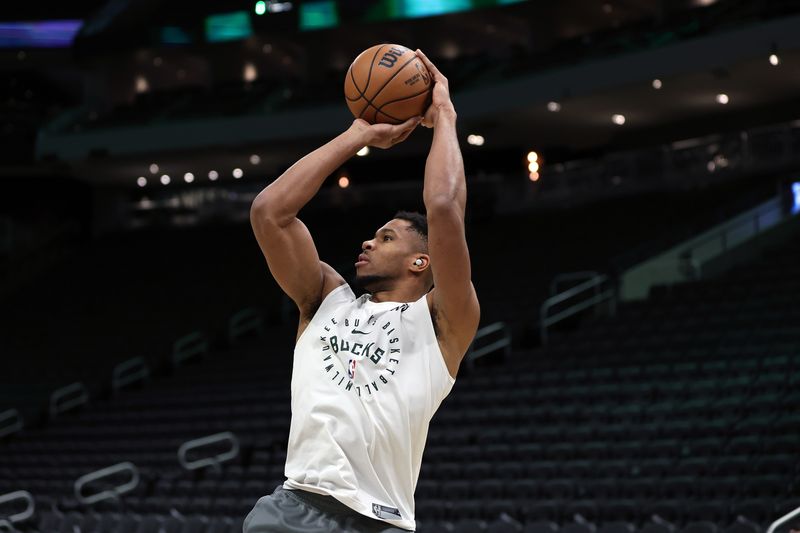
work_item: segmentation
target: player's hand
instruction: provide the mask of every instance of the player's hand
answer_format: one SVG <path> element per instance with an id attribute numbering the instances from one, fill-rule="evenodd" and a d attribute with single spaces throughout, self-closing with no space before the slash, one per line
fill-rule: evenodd
<path id="1" fill-rule="evenodd" d="M 434 84 L 431 104 L 424 114 L 424 118 L 421 124 L 427 128 L 434 128 L 441 113 L 450 113 L 455 117 L 455 109 L 450 97 L 448 80 L 428 58 L 421 50 L 417 49 L 415 52 L 425 65 L 432 77 Z"/>
<path id="2" fill-rule="evenodd" d="M 366 120 L 359 118 L 355 119 L 351 125 L 350 130 L 360 137 L 362 145 L 387 149 L 405 140 L 422 120 L 422 117 L 413 117 L 402 123 L 397 125 L 383 123 L 369 124 Z"/>

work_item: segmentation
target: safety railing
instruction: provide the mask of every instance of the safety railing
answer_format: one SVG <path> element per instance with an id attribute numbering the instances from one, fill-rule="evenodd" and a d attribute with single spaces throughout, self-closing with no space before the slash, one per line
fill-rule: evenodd
<path id="1" fill-rule="evenodd" d="M 11 408 L 13 409 L 8 409 L 0 413 L 0 439 L 20 431 L 23 429 L 24 423 L 22 416 L 18 410 Z"/>
<path id="2" fill-rule="evenodd" d="M 251 307 L 240 310 L 229 319 L 228 328 L 228 340 L 230 345 L 234 345 L 239 338 L 251 332 L 256 332 L 259 336 L 263 334 L 263 316 L 256 308 Z"/>
<path id="3" fill-rule="evenodd" d="M 702 267 L 705 262 L 721 254 L 781 222 L 785 217 L 779 198 L 775 198 L 726 222 L 713 230 L 702 235 L 686 244 L 681 251 L 678 258 L 679 263 L 678 268 L 685 278 L 696 279 L 702 277 Z"/>
<path id="4" fill-rule="evenodd" d="M 469 363 L 489 354 L 499 350 L 503 350 L 506 357 L 510 356 L 512 338 L 511 329 L 505 322 L 497 322 L 478 329 L 465 357 Z M 490 336 L 497 339 L 479 347 L 476 347 L 479 342 Z"/>
<path id="5" fill-rule="evenodd" d="M 77 479 L 74 484 L 74 492 L 77 499 L 80 503 L 87 504 L 91 504 L 108 499 L 117 499 L 122 495 L 134 490 L 138 486 L 140 479 L 139 470 L 132 462 L 123 462 L 89 473 Z M 87 496 L 83 496 L 83 488 L 93 482 L 100 481 L 123 472 L 129 472 L 131 476 L 131 480 L 121 484 L 114 485 L 94 494 Z"/>
<path id="6" fill-rule="evenodd" d="M 794 215 L 783 208 L 781 197 L 776 197 L 730 219 L 723 223 L 628 269 L 619 278 L 619 298 L 624 301 L 645 299 L 653 286 L 680 283 L 702 278 L 722 255 L 735 247 L 742 245 L 766 231 L 783 223 Z"/>
<path id="7" fill-rule="evenodd" d="M 210 466 L 217 470 L 221 470 L 221 464 L 237 457 L 239 453 L 240 447 L 238 438 L 232 432 L 223 432 L 196 439 L 185 442 L 179 447 L 178 454 L 178 460 L 182 467 L 188 470 L 194 470 Z M 231 446 L 230 450 L 207 457 L 194 460 L 187 459 L 188 453 L 196 449 L 226 441 L 230 441 Z"/>
<path id="8" fill-rule="evenodd" d="M 85 385 L 81 382 L 75 382 L 53 392 L 50 398 L 49 411 L 51 418 L 55 418 L 60 414 L 78 407 L 89 402 L 89 395 Z"/>
<path id="9" fill-rule="evenodd" d="M 112 373 L 112 379 L 111 388 L 114 395 L 118 394 L 120 390 L 126 386 L 139 382 L 149 382 L 150 374 L 149 368 L 145 361 L 142 357 L 134 357 L 123 362 L 115 366 Z"/>
<path id="10" fill-rule="evenodd" d="M 586 280 L 564 291 L 553 295 L 544 301 L 540 309 L 540 337 L 543 344 L 548 342 L 548 329 L 554 325 L 585 310 L 595 307 L 604 302 L 609 302 L 609 312 L 614 315 L 616 308 L 616 292 L 608 276 L 596 272 L 585 271 L 558 275 L 551 284 L 551 293 L 555 292 L 560 284 L 566 281 L 578 281 L 583 279 Z M 551 314 L 554 309 L 573 299 L 577 300 L 562 310 Z"/>
<path id="11" fill-rule="evenodd" d="M 774 533 L 781 526 L 789 522 L 800 515 L 800 506 L 789 513 L 778 519 L 771 524 L 767 529 L 767 533 Z"/>
<path id="12" fill-rule="evenodd" d="M 4 517 L 6 518 L 2 521 L 7 523 L 8 530 L 15 531 L 13 524 L 24 521 L 33 516 L 35 508 L 35 502 L 30 492 L 22 490 L 12 492 L 0 495 L 0 509 L 9 502 L 20 500 L 26 502 L 27 506 L 23 511 Z M 0 513 L 0 515 L 4 515 L 4 513 Z"/>
<path id="13" fill-rule="evenodd" d="M 177 368 L 181 366 L 188 360 L 195 357 L 203 357 L 207 356 L 209 349 L 209 343 L 205 336 L 201 331 L 195 331 L 175 341 L 171 358 L 173 368 Z"/>

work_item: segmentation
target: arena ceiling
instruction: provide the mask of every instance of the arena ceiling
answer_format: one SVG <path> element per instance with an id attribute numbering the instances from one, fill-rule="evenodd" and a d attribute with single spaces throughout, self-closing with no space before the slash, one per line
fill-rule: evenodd
<path id="1" fill-rule="evenodd" d="M 788 49 L 781 52 L 781 65 L 774 68 L 767 63 L 767 52 L 735 62 L 711 63 L 706 67 L 619 84 L 583 94 L 579 87 L 559 86 L 551 97 L 561 105 L 558 112 L 548 111 L 547 99 L 534 98 L 528 103 L 495 112 L 460 115 L 460 131 L 465 152 L 539 149 L 549 151 L 556 157 L 606 149 L 650 145 L 736 127 L 746 127 L 800 117 L 800 105 L 794 96 L 800 87 L 796 66 L 800 58 L 795 51 Z M 298 47 L 313 51 L 325 46 L 326 62 L 345 59 L 366 42 L 378 41 L 389 32 L 394 41 L 419 42 L 422 49 L 435 49 L 438 55 L 496 52 L 499 56 L 518 46 L 530 54 L 555 48 L 566 43 L 583 42 L 583 36 L 603 34 L 631 24 L 656 23 L 669 13 L 712 2 L 705 0 L 668 1 L 644 0 L 597 2 L 578 0 L 554 2 L 525 2 L 501 9 L 486 9 L 457 15 L 414 20 L 396 24 L 379 23 L 360 27 L 357 33 L 348 28 L 274 37 L 271 41 L 295 54 Z M 256 152 L 261 158 L 261 169 L 280 169 L 326 140 L 329 134 L 311 138 L 257 145 L 187 152 L 175 151 L 158 154 L 158 159 L 173 169 L 236 168 Z M 130 184 L 154 158 L 137 156 L 74 164 L 75 173 L 100 183 Z M 423 156 L 429 144 L 429 132 L 421 132 L 391 151 L 373 150 L 369 157 L 376 160 L 401 156 Z M 87 0 L 67 3 L 50 12 L 53 17 L 94 17 L 106 2 Z M 202 12 L 211 2 L 183 2 L 174 2 L 162 16 L 168 19 L 184 5 Z M 33 8 L 19 2 L 4 12 L 4 18 L 34 16 Z M 483 147 L 468 146 L 465 140 L 470 133 L 483 135 L 486 141 Z M 565 66 L 587 59 L 565 55 Z M 149 1 L 120 3 L 149 7 L 160 4 Z M 611 121 L 614 113 L 625 116 L 624 126 Z M 721 92 L 730 97 L 726 106 L 716 100 Z M 651 84 L 654 78 L 660 77 L 663 86 L 656 90 Z M 457 104 L 461 96 L 456 88 L 454 98 Z M 585 54 L 585 46 L 572 53 Z M 743 3 L 730 1 L 732 8 Z M 145 17 L 138 24 L 149 24 Z"/>

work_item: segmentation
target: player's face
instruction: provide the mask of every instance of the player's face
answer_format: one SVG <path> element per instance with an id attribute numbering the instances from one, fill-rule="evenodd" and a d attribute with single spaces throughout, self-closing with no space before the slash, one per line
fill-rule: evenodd
<path id="1" fill-rule="evenodd" d="M 402 274 L 404 262 L 413 254 L 412 241 L 414 237 L 408 230 L 410 223 L 404 220 L 393 219 L 380 228 L 373 238 L 362 243 L 362 252 L 355 263 L 357 278 L 374 277 L 385 279 L 394 279 Z"/>

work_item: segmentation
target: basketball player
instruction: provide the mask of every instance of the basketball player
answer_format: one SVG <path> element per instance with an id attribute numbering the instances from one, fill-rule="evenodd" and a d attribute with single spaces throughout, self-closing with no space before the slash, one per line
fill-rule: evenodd
<path id="1" fill-rule="evenodd" d="M 456 133 L 456 113 L 449 96 L 448 81 L 420 50 L 416 51 L 435 79 L 431 105 L 423 117 L 415 117 L 400 125 L 370 124 L 359 118 L 343 133 L 295 163 L 256 197 L 251 208 L 251 224 L 272 275 L 300 310 L 291 386 L 292 416 L 285 469 L 286 481 L 257 502 L 244 521 L 244 533 L 291 532 L 400 532 L 415 529 L 413 497 L 431 417 L 452 388 L 461 361 L 479 324 L 479 305 L 473 285 L 464 222 L 466 195 L 464 169 Z M 419 123 L 433 130 L 433 140 L 425 168 L 423 197 L 427 214 L 400 212 L 363 243 L 355 265 L 357 283 L 367 291 L 358 298 L 340 274 L 319 258 L 309 231 L 295 215 L 316 193 L 328 175 L 366 145 L 386 149 L 406 139 Z"/>

